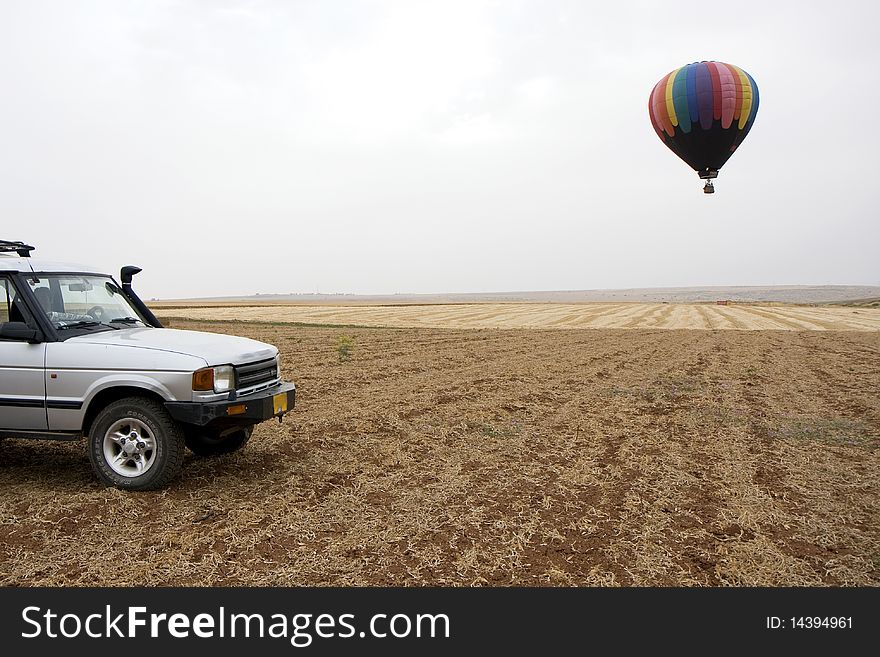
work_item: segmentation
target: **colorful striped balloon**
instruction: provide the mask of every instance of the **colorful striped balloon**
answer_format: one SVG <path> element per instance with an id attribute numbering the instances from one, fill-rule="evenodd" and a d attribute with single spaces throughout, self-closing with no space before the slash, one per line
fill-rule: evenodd
<path id="1" fill-rule="evenodd" d="M 757 113 L 759 101 L 758 88 L 753 78 L 739 67 L 719 62 L 703 61 L 678 68 L 662 78 L 655 86 L 649 98 L 649 113 L 653 127 L 660 138 L 667 146 L 704 178 L 713 178 L 750 131 Z"/>

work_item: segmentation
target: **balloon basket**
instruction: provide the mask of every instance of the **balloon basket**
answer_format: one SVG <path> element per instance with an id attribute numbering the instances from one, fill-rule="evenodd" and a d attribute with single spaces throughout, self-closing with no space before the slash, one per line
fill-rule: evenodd
<path id="1" fill-rule="evenodd" d="M 712 180 L 718 177 L 718 169 L 705 169 L 698 172 L 699 179 L 706 180 L 703 190 L 704 194 L 713 194 L 715 191 Z"/>

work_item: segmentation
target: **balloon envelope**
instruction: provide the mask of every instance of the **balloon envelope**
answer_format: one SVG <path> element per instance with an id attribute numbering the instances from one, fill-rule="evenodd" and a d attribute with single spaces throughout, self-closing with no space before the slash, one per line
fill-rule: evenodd
<path id="1" fill-rule="evenodd" d="M 758 109 L 759 100 L 758 89 L 753 78 L 739 67 L 721 62 L 703 61 L 681 67 L 664 76 L 655 86 L 649 98 L 649 114 L 654 128 L 660 138 L 670 149 L 703 177 L 710 172 L 717 172 L 730 157 L 751 129 Z"/>

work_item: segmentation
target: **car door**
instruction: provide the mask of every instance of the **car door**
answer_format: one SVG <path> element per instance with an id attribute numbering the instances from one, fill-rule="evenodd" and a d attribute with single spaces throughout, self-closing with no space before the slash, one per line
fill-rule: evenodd
<path id="1" fill-rule="evenodd" d="M 48 425 L 46 408 L 45 371 L 46 343 L 30 344 L 25 340 L 0 337 L 0 430 L 45 431 Z M 30 315 L 21 298 L 11 277 L 0 275 L 0 325 L 9 322 L 25 322 L 33 325 Z"/>

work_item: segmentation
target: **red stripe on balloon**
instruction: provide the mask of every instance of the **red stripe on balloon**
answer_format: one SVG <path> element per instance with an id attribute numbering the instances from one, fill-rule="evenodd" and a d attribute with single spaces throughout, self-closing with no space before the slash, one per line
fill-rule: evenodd
<path id="1" fill-rule="evenodd" d="M 719 73 L 721 88 L 721 115 L 722 128 L 726 129 L 730 127 L 734 117 L 734 113 L 736 106 L 736 90 L 733 72 L 724 64 L 720 62 L 716 62 L 716 66 Z"/>
<path id="2" fill-rule="evenodd" d="M 713 93 L 713 120 L 720 120 L 722 115 L 722 99 L 720 75 L 715 62 L 707 62 L 711 77 Z"/>
<path id="3" fill-rule="evenodd" d="M 663 134 L 662 129 L 655 115 L 653 105 L 653 98 L 654 92 L 652 92 L 649 96 L 648 104 L 649 114 L 652 126 L 657 134 L 659 138 L 663 139 Z M 656 85 L 655 88 L 656 91 Z"/>
<path id="4" fill-rule="evenodd" d="M 656 85 L 652 94 L 652 102 L 655 116 L 665 132 L 670 136 L 675 136 L 675 129 L 671 122 L 666 101 L 666 89 L 668 78 L 674 71 L 662 78 Z"/>

